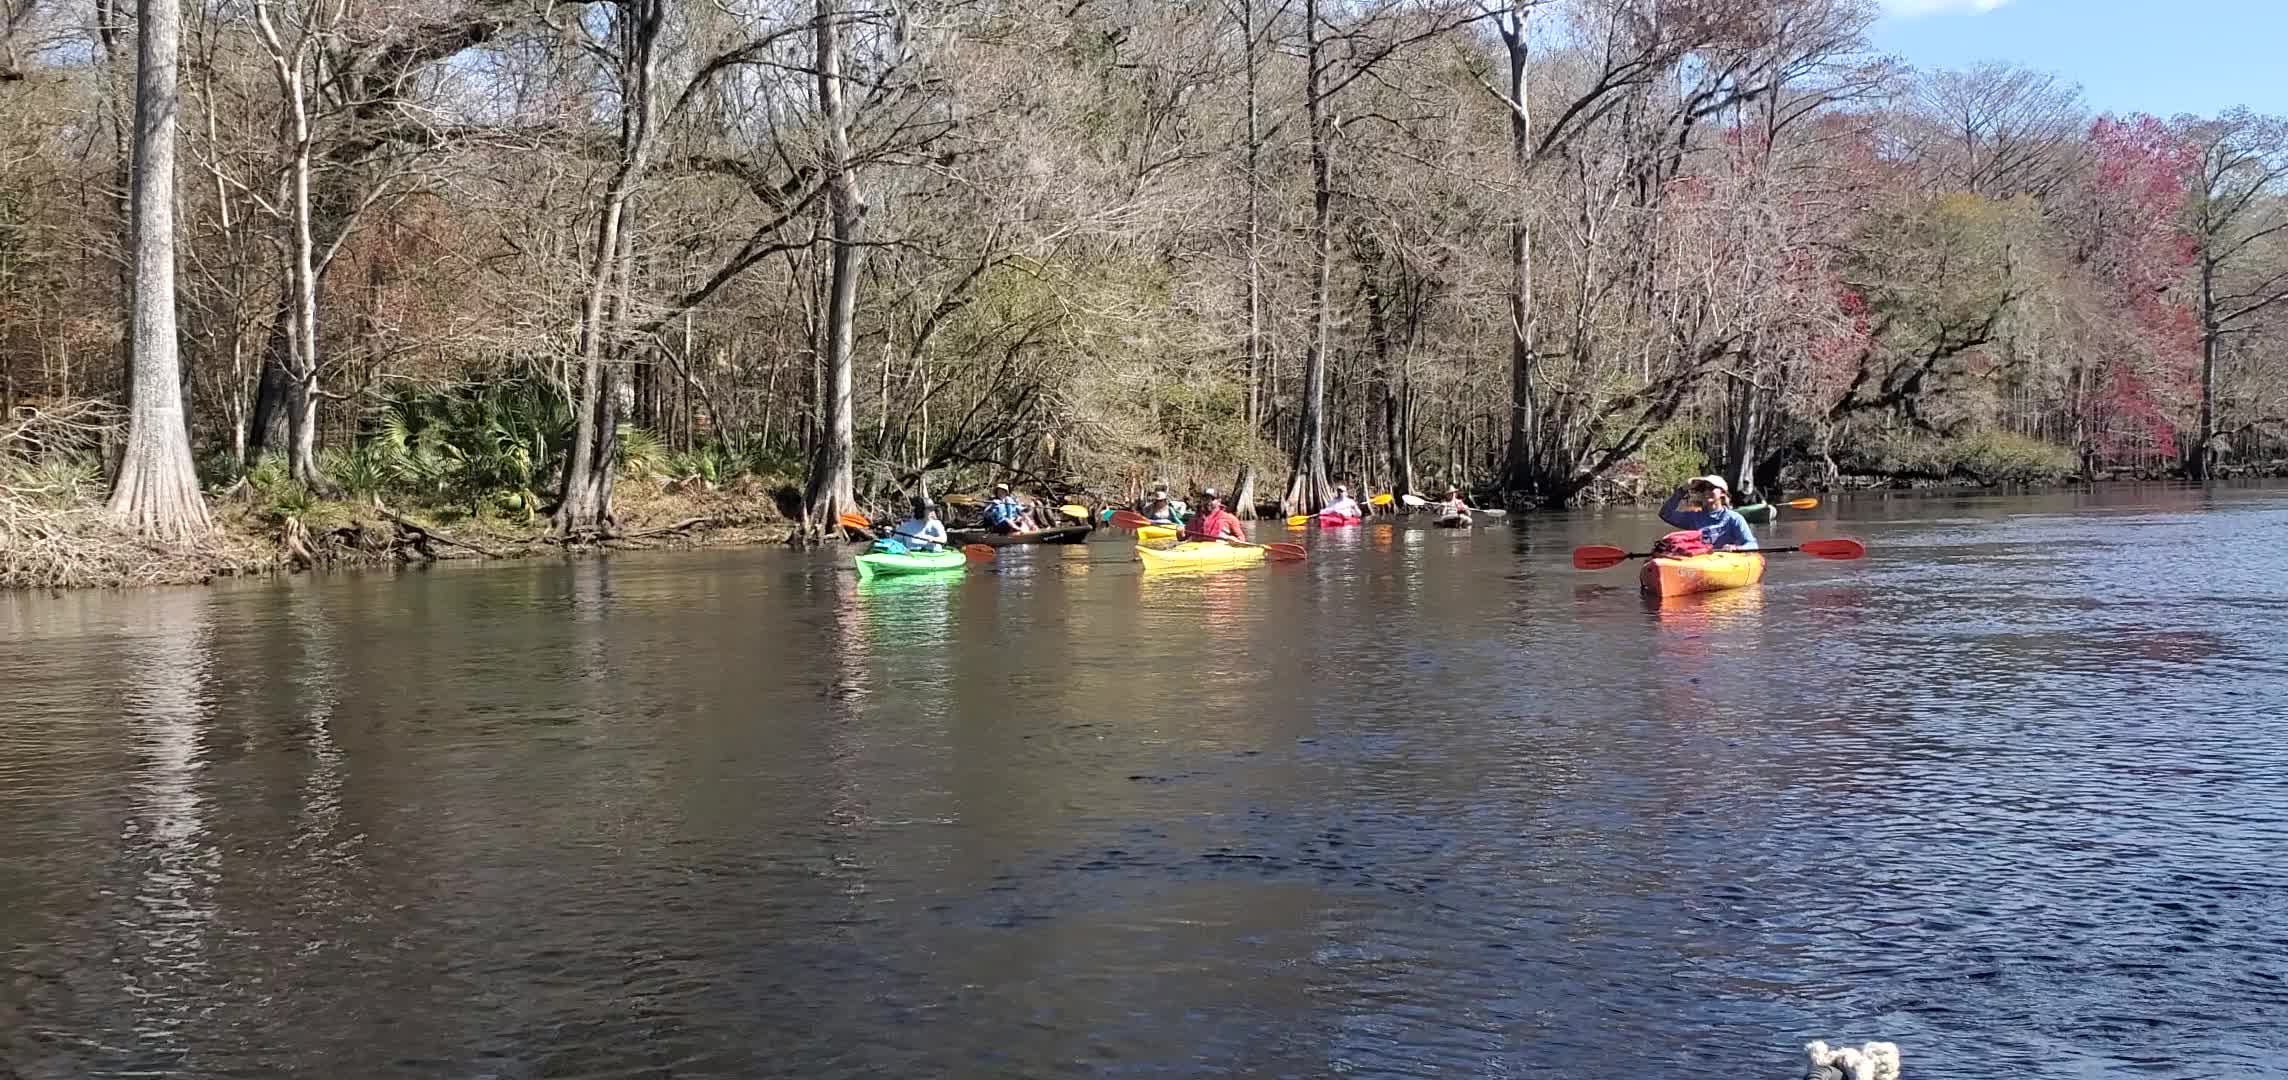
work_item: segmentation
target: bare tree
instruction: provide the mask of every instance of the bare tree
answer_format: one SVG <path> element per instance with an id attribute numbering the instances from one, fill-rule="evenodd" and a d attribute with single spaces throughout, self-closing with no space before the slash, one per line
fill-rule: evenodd
<path id="1" fill-rule="evenodd" d="M 1907 113 L 1898 124 L 1912 150 L 1926 166 L 1925 177 L 1944 190 L 1961 190 L 1994 199 L 2023 194 L 2047 198 L 2072 174 L 2076 150 L 2088 118 L 2079 88 L 2052 75 L 1994 61 L 1959 70 L 1939 70 L 1921 74 L 1910 86 Z"/>
<path id="2" fill-rule="evenodd" d="M 818 104 L 822 126 L 822 169 L 826 180 L 831 250 L 826 321 L 821 330 L 827 372 L 820 440 L 813 457 L 806 500 L 809 525 L 820 532 L 834 532 L 839 514 L 856 510 L 853 480 L 854 437 L 852 375 L 852 356 L 864 210 L 851 153 L 838 23 L 844 17 L 831 0 L 816 0 L 815 29 Z"/>
<path id="3" fill-rule="evenodd" d="M 212 527 L 198 483 L 185 421 L 175 303 L 175 167 L 179 98 L 177 70 L 182 14 L 176 0 L 140 0 L 136 92 L 136 133 L 132 186 L 135 274 L 132 321 L 132 403 L 126 447 L 113 486 L 108 510 L 117 520 L 140 535 L 179 540 L 205 535 Z"/>
<path id="4" fill-rule="evenodd" d="M 573 402 L 574 434 L 554 522 L 560 535 L 608 532 L 619 399 L 606 366 L 607 349 L 617 351 L 608 301 L 631 267 L 627 253 L 634 234 L 628 219 L 631 204 L 651 162 L 659 113 L 656 86 L 659 42 L 670 0 L 621 0 L 612 7 L 614 48 L 608 51 L 618 82 L 621 104 L 616 166 L 604 189 L 589 266 L 588 284 L 579 312 L 578 390 Z"/>
<path id="5" fill-rule="evenodd" d="M 1284 515 L 1312 512 L 1323 505 L 1330 489 L 1327 472 L 1326 421 L 1327 372 L 1333 323 L 1331 289 L 1337 141 L 1344 123 L 1336 102 L 1346 89 L 1375 73 L 1410 46 L 1449 34 L 1479 17 L 1468 5 L 1439 3 L 1407 4 L 1388 2 L 1364 5 L 1347 20 L 1337 20 L 1346 7 L 1323 0 L 1304 0 L 1305 117 L 1312 183 L 1309 230 L 1309 332 L 1306 342 L 1296 445 L 1290 481 L 1281 502 Z"/>
<path id="6" fill-rule="evenodd" d="M 2288 237 L 2288 123 L 2239 111 L 2193 129 L 2201 172 L 2192 186 L 2188 225 L 2196 248 L 2197 304 L 2201 358 L 2199 375 L 2200 397 L 2196 426 L 2184 457 L 2185 472 L 2194 481 L 2211 478 L 2217 453 L 2217 377 L 2220 355 L 2230 339 L 2252 333 L 2265 313 L 2288 303 L 2288 258 L 2281 257 L 2279 237 Z"/>

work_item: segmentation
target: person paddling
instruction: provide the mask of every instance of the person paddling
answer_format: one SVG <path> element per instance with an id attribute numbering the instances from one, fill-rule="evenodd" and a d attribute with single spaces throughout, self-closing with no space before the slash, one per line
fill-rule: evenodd
<path id="1" fill-rule="evenodd" d="M 1472 509 L 1467 503 L 1459 487 L 1455 485 L 1449 485 L 1443 500 L 1439 505 L 1443 517 L 1448 519 L 1469 517 Z"/>
<path id="2" fill-rule="evenodd" d="M 1166 485 L 1157 485 L 1147 498 L 1140 501 L 1138 510 L 1150 523 L 1164 525 L 1182 524 L 1183 517 L 1170 497 Z"/>
<path id="3" fill-rule="evenodd" d="M 895 527 L 892 535 L 909 550 L 927 552 L 941 550 L 948 540 L 946 528 L 938 517 L 934 502 L 928 496 L 917 496 L 912 501 L 912 516 Z"/>
<path id="4" fill-rule="evenodd" d="M 994 485 L 992 498 L 986 504 L 983 512 L 986 525 L 993 532 L 1005 535 L 1036 531 L 1039 527 L 1033 520 L 1024 503 L 1014 497 L 1009 484 L 1004 482 Z"/>
<path id="5" fill-rule="evenodd" d="M 1678 529 L 1697 530 L 1708 547 L 1714 550 L 1755 550 L 1760 546 L 1745 519 L 1729 506 L 1729 488 L 1723 478 L 1711 475 L 1696 478 L 1679 487 L 1658 512 L 1661 520 Z M 1697 502 L 1698 508 L 1688 508 L 1683 504 L 1689 498 Z"/>
<path id="6" fill-rule="evenodd" d="M 1202 491 L 1204 511 L 1185 525 L 1183 536 L 1184 540 L 1209 541 L 1230 540 L 1245 544 L 1249 542 L 1247 534 L 1236 516 L 1224 508 L 1220 495 L 1213 488 Z"/>
<path id="7" fill-rule="evenodd" d="M 1321 511 L 1321 515 L 1330 515 L 1345 518 L 1362 518 L 1363 514 L 1357 501 L 1350 496 L 1346 485 L 1336 483 L 1333 493 L 1333 497 Z"/>

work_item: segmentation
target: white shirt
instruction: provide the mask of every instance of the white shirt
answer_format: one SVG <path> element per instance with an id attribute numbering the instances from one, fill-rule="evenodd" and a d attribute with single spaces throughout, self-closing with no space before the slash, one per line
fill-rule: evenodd
<path id="1" fill-rule="evenodd" d="M 895 526 L 894 534 L 898 539 L 943 544 L 947 542 L 947 533 L 942 520 L 909 518 Z"/>

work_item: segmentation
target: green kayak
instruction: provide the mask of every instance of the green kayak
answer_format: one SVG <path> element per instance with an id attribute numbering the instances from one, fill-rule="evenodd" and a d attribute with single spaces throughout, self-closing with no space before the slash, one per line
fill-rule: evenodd
<path id="1" fill-rule="evenodd" d="M 856 556 L 854 561 L 859 580 L 864 581 L 879 576 L 910 575 L 959 570 L 965 566 L 967 559 L 963 552 L 956 548 L 937 552 L 917 553 L 867 553 Z"/>
<path id="2" fill-rule="evenodd" d="M 1754 504 L 1737 508 L 1737 512 L 1749 523 L 1755 525 L 1763 525 L 1772 523 L 1777 519 L 1778 507 L 1762 501 Z"/>

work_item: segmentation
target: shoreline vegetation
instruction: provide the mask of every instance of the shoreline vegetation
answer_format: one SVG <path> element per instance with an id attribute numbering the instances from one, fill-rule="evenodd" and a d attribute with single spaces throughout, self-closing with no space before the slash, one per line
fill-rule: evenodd
<path id="1" fill-rule="evenodd" d="M 2098 113 L 2070 82 L 2006 63 L 1917 71 L 1873 47 L 1871 0 L 1395 0 L 961 4 L 915 11 L 883 0 L 349 0 L 210 3 L 15 0 L 0 18 L 0 585 L 58 587 L 192 580 L 285 568 L 690 544 L 834 542 L 842 516 L 1011 483 L 1038 500 L 1122 504 L 1151 481 L 1224 489 L 1241 512 L 1315 513 L 1339 480 L 1359 492 L 1470 491 L 1473 503 L 1516 510 L 1652 500 L 1689 475 L 1723 474 L 1741 501 L 1903 484 L 2051 485 L 2077 478 L 2247 476 L 2288 458 L 2288 120 L 2231 108 L 2205 117 Z"/>
<path id="2" fill-rule="evenodd" d="M 249 472 L 210 477 L 204 502 L 215 529 L 196 540 L 169 542 L 136 536 L 105 513 L 101 470 L 88 457 L 11 455 L 4 451 L 31 443 L 88 446 L 117 413 L 95 402 L 58 417 L 35 413 L 0 429 L 0 588 L 31 591 L 208 583 L 220 579 L 338 569 L 381 568 L 460 560 L 489 561 L 616 551 L 783 546 L 814 541 L 800 526 L 801 490 L 790 480 L 737 471 L 722 481 L 722 463 L 638 456 L 619 469 L 611 528 L 570 538 L 559 535 L 528 494 L 493 491 L 472 500 L 415 494 L 361 470 L 377 469 L 376 462 L 329 456 L 328 473 L 358 486 L 355 491 L 337 479 L 327 496 L 314 495 L 289 479 L 283 460 L 266 459 Z M 2101 483 L 2180 481 L 2174 470 L 2115 470 L 2092 476 L 2073 475 L 2058 457 L 2035 446 L 2013 456 L 1989 446 L 1917 446 L 1888 473 L 1843 473 L 1828 493 L 1904 492 L 1931 497 L 1998 491 L 2031 494 Z M 1651 506 L 1665 496 L 1668 485 L 1633 490 L 1615 483 L 1596 492 L 1595 504 Z M 2219 473 L 2216 480 L 2288 478 L 2288 459 Z M 1133 499 L 1079 490 L 1040 500 L 1045 506 L 1080 498 L 1095 506 L 1124 506 Z M 1276 519 L 1279 503 L 1264 500 L 1253 506 L 1258 519 Z M 1705 467 L 1695 461 L 1680 466 L 1690 474 Z"/>

